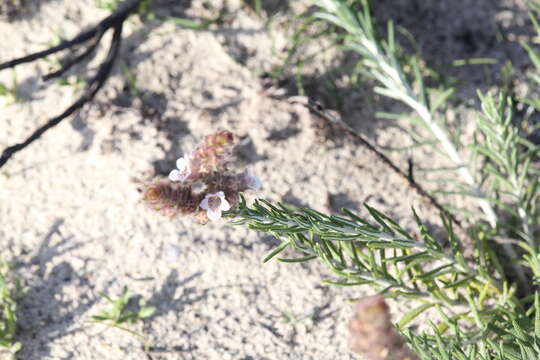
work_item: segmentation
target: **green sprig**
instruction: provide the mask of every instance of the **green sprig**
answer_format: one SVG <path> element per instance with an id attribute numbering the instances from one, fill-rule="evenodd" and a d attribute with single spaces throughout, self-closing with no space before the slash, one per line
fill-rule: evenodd
<path id="1" fill-rule="evenodd" d="M 282 242 L 265 257 L 263 261 L 268 261 L 290 248 L 300 252 L 300 256 L 277 258 L 281 262 L 303 262 L 317 259 L 321 261 L 335 274 L 342 278 L 337 282 L 331 281 L 326 283 L 336 283 L 343 286 L 352 285 L 370 285 L 389 296 L 396 297 L 402 295 L 430 304 L 439 304 L 447 308 L 460 304 L 467 304 L 467 294 L 473 293 L 482 298 L 499 296 L 503 294 L 503 284 L 490 269 L 479 269 L 478 265 L 466 260 L 462 254 L 460 241 L 453 232 L 451 224 L 444 220 L 450 237 L 450 249 L 446 251 L 430 233 L 415 213 L 422 241 L 415 240 L 412 235 L 387 216 L 367 205 L 366 206 L 376 226 L 347 210 L 348 217 L 328 215 L 306 208 L 297 209 L 281 204 L 274 205 L 264 200 L 256 200 L 252 207 L 247 206 L 243 198 L 236 212 L 229 215 L 234 217 L 233 224 L 246 226 L 257 231 L 269 233 Z"/>

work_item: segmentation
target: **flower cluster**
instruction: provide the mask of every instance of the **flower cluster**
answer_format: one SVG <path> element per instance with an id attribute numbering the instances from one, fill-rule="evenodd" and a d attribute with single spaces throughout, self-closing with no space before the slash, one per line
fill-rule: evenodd
<path id="1" fill-rule="evenodd" d="M 355 352 L 363 355 L 366 360 L 417 360 L 418 358 L 410 352 L 405 344 L 405 340 L 397 331 L 392 324 L 391 317 L 388 306 L 382 296 L 378 295 L 362 299 L 357 303 L 354 316 L 349 323 L 349 330 L 351 337 L 350 341 L 351 349 Z"/>
<path id="2" fill-rule="evenodd" d="M 203 143 L 190 153 L 176 160 L 176 168 L 170 172 L 168 180 L 160 179 L 147 186 L 143 195 L 143 201 L 152 209 L 157 211 L 166 216 L 193 214 L 203 223 L 219 219 L 223 211 L 227 211 L 238 204 L 240 193 L 249 190 L 258 190 L 262 186 L 259 178 L 251 174 L 249 168 L 239 174 L 234 174 L 229 168 L 235 141 L 234 135 L 230 131 L 222 130 L 204 138 Z M 192 188 L 203 188 L 203 191 L 195 192 Z"/>

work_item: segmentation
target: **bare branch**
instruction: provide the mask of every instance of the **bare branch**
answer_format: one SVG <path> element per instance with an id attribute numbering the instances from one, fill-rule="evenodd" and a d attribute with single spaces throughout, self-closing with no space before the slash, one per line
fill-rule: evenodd
<path id="1" fill-rule="evenodd" d="M 69 107 L 61 114 L 51 119 L 32 133 L 25 141 L 8 147 L 3 151 L 0 157 L 0 169 L 17 152 L 21 151 L 43 135 L 48 130 L 55 126 L 81 108 L 87 103 L 90 102 L 105 83 L 110 74 L 118 54 L 121 42 L 123 25 L 124 22 L 131 13 L 136 10 L 141 0 L 127 0 L 120 4 L 117 10 L 94 27 L 81 33 L 70 41 L 65 41 L 58 45 L 46 50 L 0 64 L 0 70 L 14 67 L 21 64 L 37 60 L 62 50 L 70 48 L 90 40 L 94 38 L 94 41 L 83 53 L 68 61 L 64 64 L 62 68 L 45 76 L 44 79 L 49 79 L 60 75 L 92 53 L 101 40 L 104 33 L 109 29 L 113 29 L 113 36 L 107 57 L 99 67 L 95 75 L 88 83 L 82 96 Z"/>

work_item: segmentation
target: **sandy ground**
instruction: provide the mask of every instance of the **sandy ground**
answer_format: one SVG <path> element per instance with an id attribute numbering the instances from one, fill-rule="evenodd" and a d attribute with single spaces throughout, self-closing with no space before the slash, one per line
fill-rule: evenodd
<path id="1" fill-rule="evenodd" d="M 168 22 L 128 23 L 120 59 L 113 76 L 90 107 L 56 127 L 0 169 L 0 244 L 3 258 L 14 260 L 29 289 L 21 305 L 19 340 L 23 343 L 20 359 L 146 359 L 138 339 L 120 331 L 89 323 L 90 317 L 106 306 L 98 292 L 119 295 L 124 285 L 145 298 L 157 310 L 154 316 L 135 327 L 149 337 L 153 359 L 319 359 L 354 359 L 347 347 L 346 322 L 352 309 L 345 299 L 369 293 L 369 289 L 337 289 L 320 284 L 321 279 L 332 278 L 319 263 L 296 265 L 260 261 L 277 241 L 260 234 L 214 222 L 203 227 L 191 219 L 164 219 L 141 205 L 138 179 L 147 179 L 172 170 L 176 158 L 193 148 L 202 137 L 220 128 L 232 130 L 241 139 L 238 154 L 242 165 L 250 166 L 264 183 L 258 197 L 311 207 L 333 213 L 343 206 L 360 211 L 363 200 L 395 216 L 405 226 L 412 227 L 409 207 L 414 206 L 436 227 L 438 216 L 368 152 L 340 134 L 327 135 L 305 108 L 286 102 L 286 95 L 297 95 L 292 77 L 270 89 L 260 77 L 283 57 L 288 31 L 283 15 L 276 15 L 269 27 L 239 1 L 206 1 L 184 1 L 162 1 L 157 13 L 189 17 L 212 16 L 224 8 L 234 15 L 211 31 L 192 31 Z M 476 0 L 454 8 L 454 1 L 400 2 L 390 9 L 383 0 L 376 11 L 383 18 L 398 12 L 403 18 L 397 22 L 410 27 L 430 62 L 437 64 L 469 56 L 488 56 L 523 63 L 523 54 L 516 44 L 487 43 L 496 27 L 508 31 L 526 23 L 521 2 Z M 59 34 L 67 38 L 109 14 L 90 1 L 42 1 L 39 12 L 32 8 L 11 23 L 0 22 L 0 62 L 45 48 Z M 18 142 L 77 98 L 76 87 L 42 82 L 40 78 L 54 63 L 54 56 L 49 63 L 44 61 L 17 67 L 20 103 L 4 105 L 0 113 L 0 148 Z M 375 121 L 374 112 L 387 105 L 367 89 L 343 86 L 330 93 L 322 84 L 330 75 L 321 69 L 345 67 L 331 54 L 305 68 L 307 93 L 342 111 L 345 119 L 379 146 L 401 146 L 410 142 L 400 124 Z M 477 85 L 487 89 L 499 79 L 496 66 L 473 70 L 454 70 L 458 80 L 474 79 L 473 84 L 459 88 L 465 98 Z M 414 161 L 427 167 L 445 163 L 428 152 L 417 152 Z M 94 61 L 70 74 L 90 75 L 104 53 L 102 48 Z M 302 3 L 287 6 L 275 1 L 269 10 L 301 11 Z M 407 153 L 389 153 L 393 160 L 405 168 Z M 126 71 L 136 78 L 136 90 L 126 82 Z M 13 73 L 3 71 L 0 80 L 10 84 Z M 397 313 L 409 306 L 403 302 L 392 309 Z M 431 19 L 432 23 L 420 22 L 418 17 Z"/>

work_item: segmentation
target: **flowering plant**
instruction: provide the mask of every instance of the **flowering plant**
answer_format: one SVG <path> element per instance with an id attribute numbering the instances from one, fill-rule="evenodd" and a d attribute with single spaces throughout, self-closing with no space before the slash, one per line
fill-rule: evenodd
<path id="1" fill-rule="evenodd" d="M 338 278 L 324 283 L 341 286 L 370 286 L 378 292 L 377 296 L 359 301 L 349 327 L 352 349 L 368 360 L 538 360 L 540 356 L 540 147 L 531 140 L 539 127 L 530 123 L 530 114 L 540 110 L 538 99 L 516 99 L 526 111 L 514 113 L 516 98 L 503 92 L 497 97 L 479 92 L 481 111 L 475 119 L 477 139 L 471 144 L 456 144 L 445 125 L 444 105 L 453 94 L 453 89 L 430 89 L 425 80 L 425 72 L 417 58 L 408 59 L 397 46 L 393 23 L 388 23 L 386 40 L 377 33 L 368 1 L 314 0 L 319 9 L 313 16 L 343 34 L 338 45 L 356 53 L 366 75 L 378 83 L 376 93 L 406 105 L 414 114 L 414 125 L 428 131 L 426 140 L 416 133 L 415 141 L 447 157 L 455 166 L 453 175 L 441 180 L 455 187 L 453 192 L 472 198 L 478 210 L 472 214 L 442 206 L 414 180 L 411 164 L 405 179 L 441 213 L 441 222 L 446 232 L 446 239 L 437 239 L 416 211 L 411 212 L 419 229 L 416 233 L 402 227 L 390 217 L 366 204 L 370 218 L 361 217 L 345 208 L 342 215 L 327 215 L 309 208 L 297 208 L 260 199 L 249 205 L 240 194 L 246 190 L 260 188 L 260 181 L 247 170 L 239 174 L 232 173 L 228 167 L 234 136 L 224 130 L 206 138 L 196 150 L 179 159 L 168 180 L 160 180 L 146 188 L 144 199 L 149 206 L 168 215 L 195 213 L 201 222 L 219 219 L 225 210 L 234 224 L 270 234 L 281 242 L 264 258 L 265 262 L 273 258 L 289 263 L 319 260 Z M 414 305 L 393 325 L 385 298 L 406 299 Z M 360 140 L 353 128 L 308 103 L 312 111 L 329 119 Z M 524 45 L 537 72 L 531 78 L 540 85 L 540 57 L 529 45 Z M 408 326 L 428 311 L 431 315 L 428 329 L 417 332 Z M 402 171 L 379 152 L 378 157 L 401 175 Z M 281 255 L 288 247 L 299 254 L 289 259 Z M 194 193 L 191 187 L 196 182 L 204 184 L 204 191 Z M 535 0 L 529 4 L 540 14 L 540 2 Z M 540 35 L 540 25 L 531 13 L 534 27 Z M 468 148 L 472 154 L 470 161 L 465 156 L 463 148 Z M 403 114 L 385 114 L 386 118 L 398 118 Z M 362 144 L 370 149 L 374 147 L 362 139 Z"/>
<path id="2" fill-rule="evenodd" d="M 247 168 L 241 173 L 234 173 L 230 167 L 235 138 L 231 131 L 221 130 L 204 138 L 201 144 L 194 150 L 176 161 L 176 168 L 170 172 L 168 179 L 159 179 L 148 185 L 144 191 L 143 200 L 151 209 L 159 211 L 163 215 L 171 217 L 179 214 L 183 215 L 192 214 L 202 223 L 218 220 L 222 216 L 222 212 L 227 211 L 238 204 L 241 193 L 247 190 L 258 190 L 262 186 L 259 178 L 251 174 L 251 171 Z M 201 188 L 201 191 L 195 191 L 194 188 Z"/>

